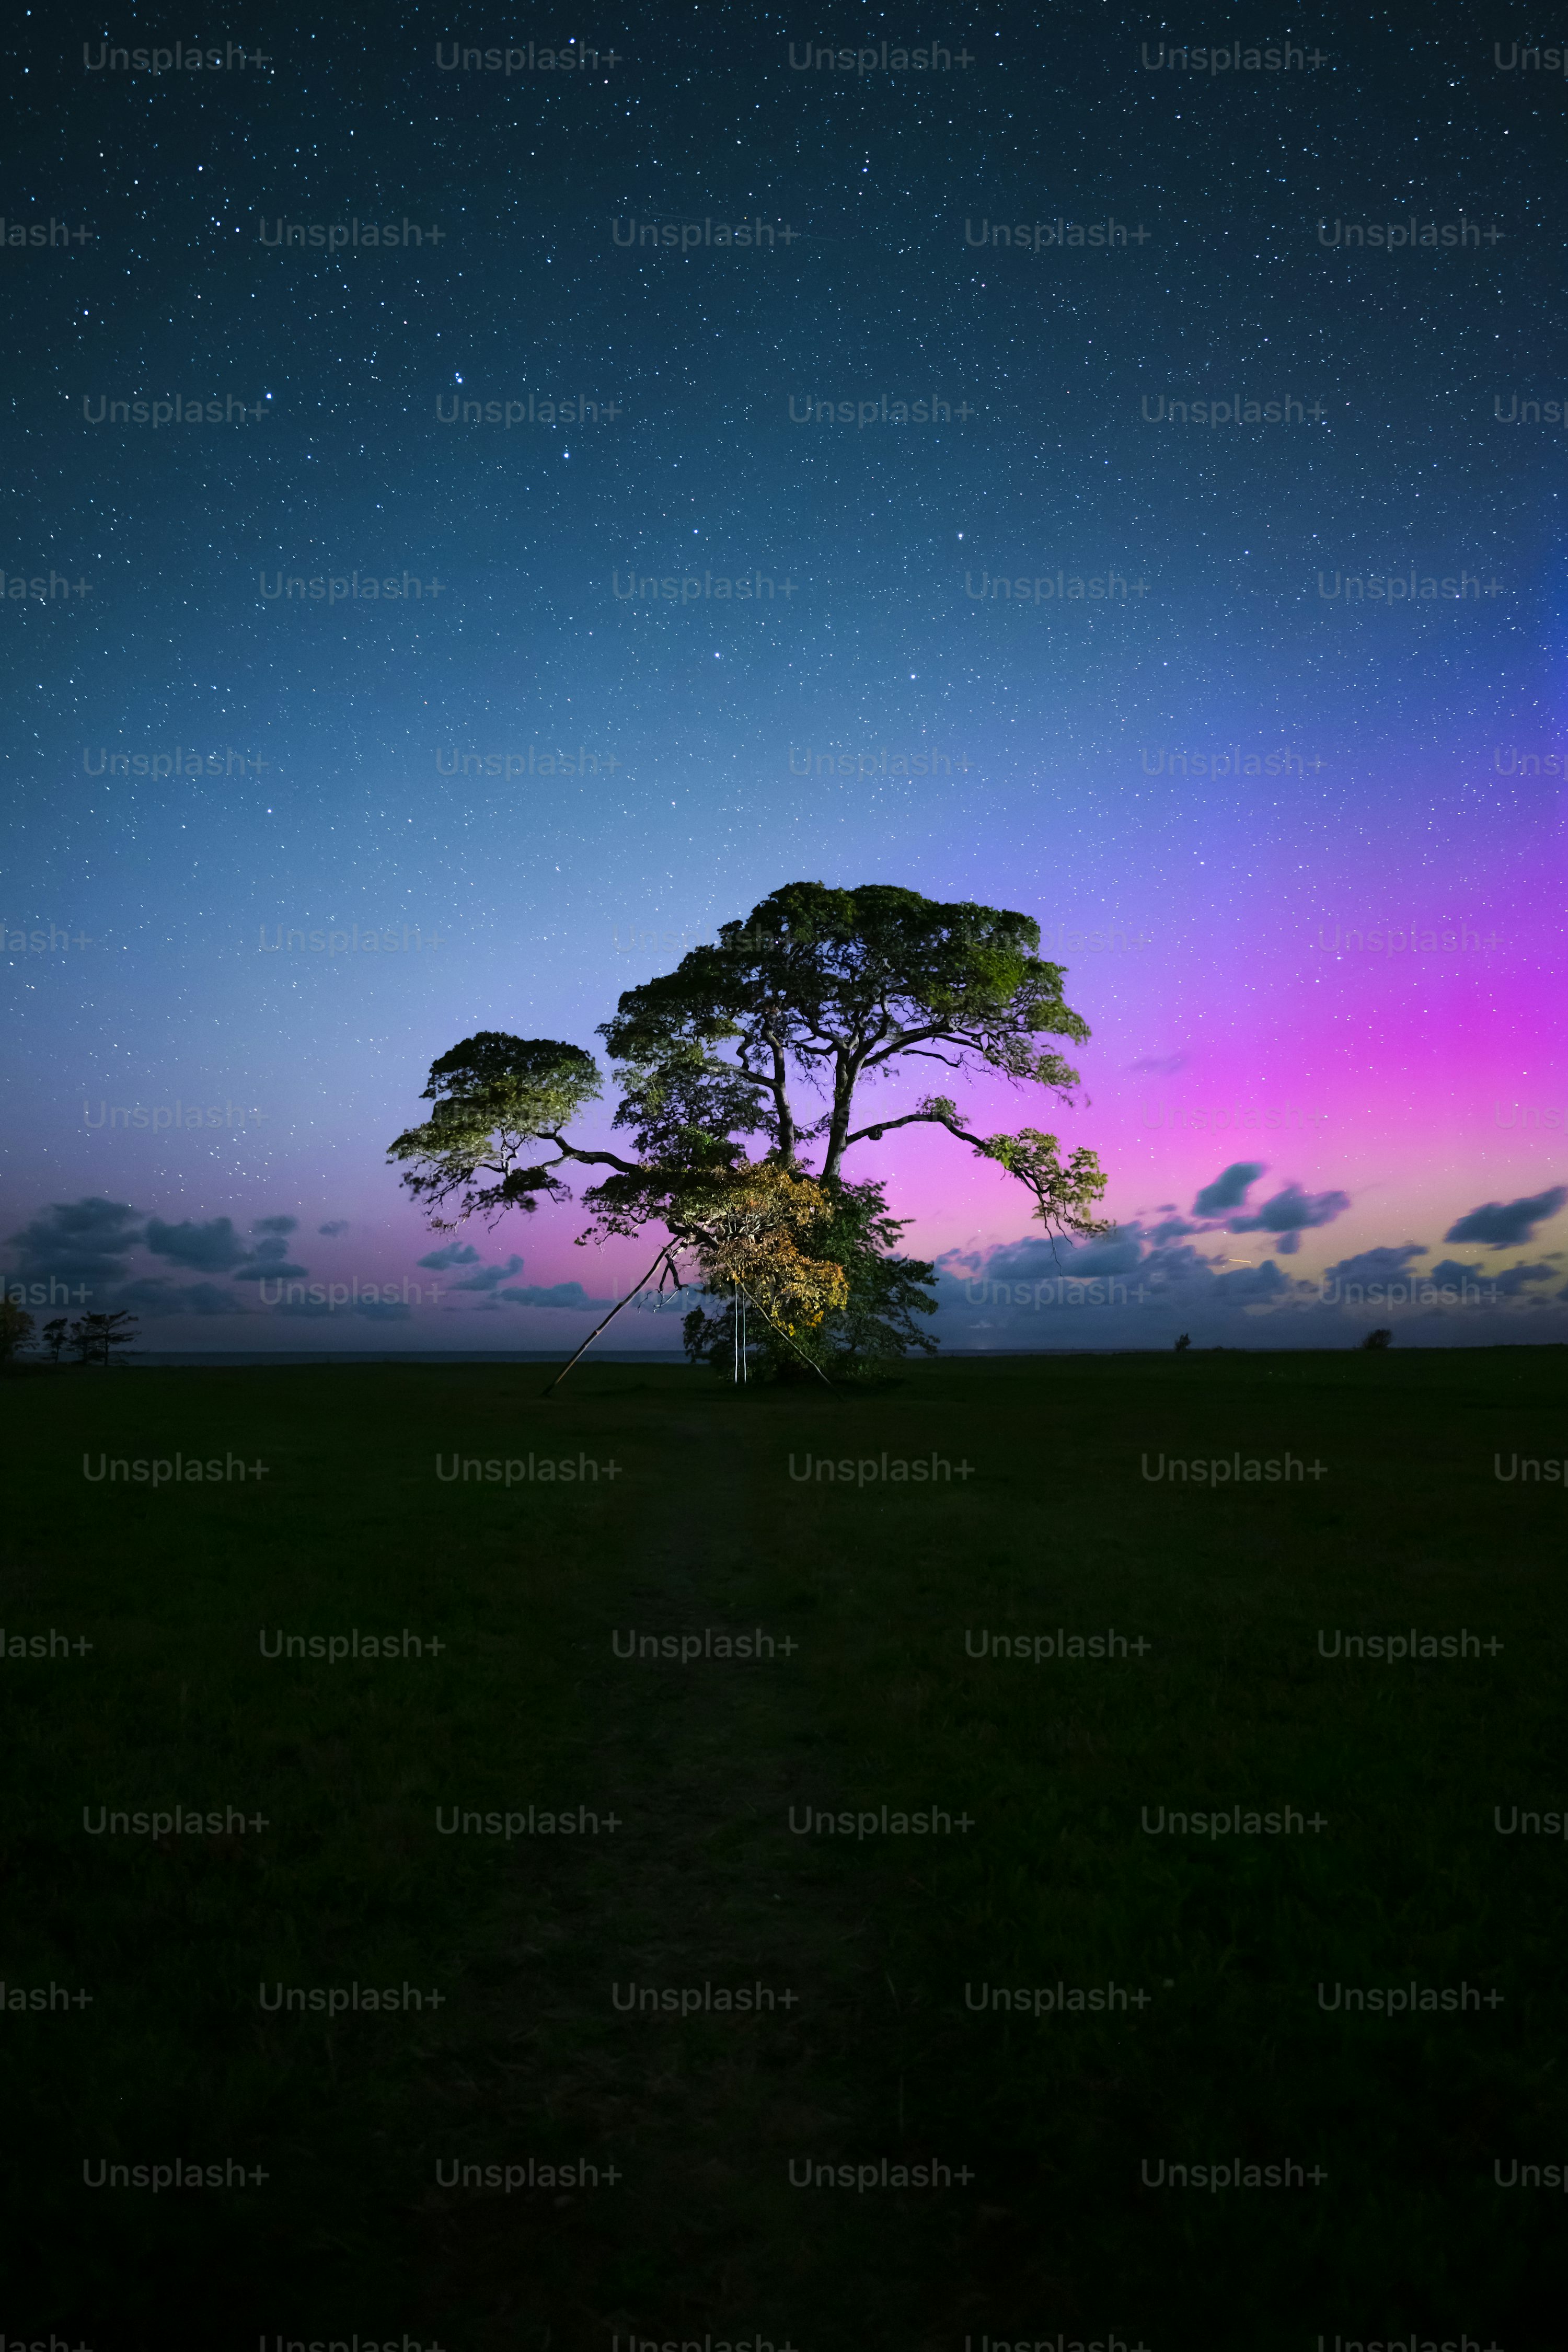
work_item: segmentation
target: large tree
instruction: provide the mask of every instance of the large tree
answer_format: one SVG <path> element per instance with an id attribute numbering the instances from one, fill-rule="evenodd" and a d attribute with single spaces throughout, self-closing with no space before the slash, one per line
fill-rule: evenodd
<path id="1" fill-rule="evenodd" d="M 564 1195 L 557 1171 L 568 1161 L 612 1170 L 602 1208 L 628 1207 L 681 1171 L 733 1164 L 752 1136 L 765 1138 L 765 1157 L 836 1186 L 848 1149 L 910 1124 L 936 1125 L 1021 1179 L 1049 1230 L 1078 1234 L 1103 1230 L 1091 1213 L 1107 1184 L 1094 1153 L 1081 1146 L 1063 1166 L 1056 1139 L 1028 1126 L 1011 1135 L 976 1136 L 950 1096 L 924 1095 L 911 1109 L 855 1123 L 863 1091 L 910 1063 L 931 1061 L 959 1076 L 997 1075 L 1069 1102 L 1079 1075 L 1044 1037 L 1085 1042 L 1089 1027 L 1062 998 L 1063 967 L 1038 958 L 1039 927 L 1027 916 L 964 902 L 942 904 L 890 885 L 844 890 L 795 882 L 772 894 L 745 921 L 721 925 L 718 944 L 695 947 L 674 971 L 627 992 L 599 1033 L 625 1074 L 615 1126 L 632 1130 L 637 1159 L 573 1143 L 564 1130 L 602 1088 L 594 1058 L 573 1045 L 480 1032 L 433 1065 L 425 1097 L 437 1105 L 429 1121 L 395 1139 L 391 1156 L 416 1163 L 403 1181 L 434 1208 L 458 1201 L 461 1214 L 536 1204 L 536 1194 Z M 553 1157 L 531 1157 L 545 1142 Z"/>
<path id="2" fill-rule="evenodd" d="M 676 1235 L 695 1233 L 693 1203 L 716 1182 L 744 1178 L 751 1139 L 763 1141 L 761 1158 L 844 1205 L 838 1222 L 849 1255 L 885 1249 L 891 1226 L 872 1185 L 849 1183 L 843 1163 L 853 1147 L 915 1124 L 939 1128 L 1022 1181 L 1048 1233 L 1084 1237 L 1108 1230 L 1093 1212 L 1108 1183 L 1093 1151 L 1079 1146 L 1064 1162 L 1056 1136 L 1031 1126 L 994 1136 L 975 1133 L 951 1095 L 921 1094 L 911 1108 L 878 1114 L 865 1100 L 876 1085 L 929 1062 L 963 1079 L 995 1076 L 1070 1103 L 1079 1075 L 1048 1040 L 1086 1041 L 1088 1026 L 1062 998 L 1063 968 L 1038 957 L 1039 927 L 1027 916 L 967 902 L 940 903 L 890 885 L 842 890 L 805 882 L 788 884 L 684 957 L 676 971 L 626 992 L 599 1033 L 622 1076 L 614 1126 L 629 1131 L 636 1156 L 574 1142 L 566 1130 L 603 1089 L 595 1059 L 574 1045 L 479 1032 L 435 1063 L 425 1093 L 432 1116 L 394 1140 L 389 1157 L 410 1164 L 402 1180 L 438 1227 L 570 1195 L 559 1171 L 571 1163 L 604 1172 L 584 1195 L 598 1232 L 626 1234 L 656 1222 Z"/>

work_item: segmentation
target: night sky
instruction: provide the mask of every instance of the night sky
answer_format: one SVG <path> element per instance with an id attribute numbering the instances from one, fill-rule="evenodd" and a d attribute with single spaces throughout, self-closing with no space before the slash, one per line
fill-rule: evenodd
<path id="1" fill-rule="evenodd" d="M 1052 1255 L 1018 1186 L 940 1133 L 857 1147 L 852 1175 L 885 1174 L 910 1246 L 941 1261 L 947 1346 L 1344 1345 L 1382 1321 L 1406 1345 L 1568 1339 L 1564 856 L 1564 63 L 1530 24 L 1404 10 L 1146 18 L 1089 8 L 788 15 L 710 5 L 625 12 L 174 14 L 14 20 L 5 167 L 4 865 L 8 1281 L 33 1313 L 132 1306 L 150 1349 L 564 1349 L 643 1267 L 646 1244 L 574 1249 L 580 1208 L 432 1236 L 384 1161 L 437 1055 L 481 1027 L 598 1045 L 617 996 L 789 879 L 889 883 L 1029 912 L 1091 1028 L 1079 1106 L 1052 1114 L 999 1084 L 963 1097 L 982 1129 L 1041 1123 L 1101 1154 L 1117 1238 Z M 671 1318 L 630 1313 L 613 1328 L 625 1345 L 673 1346 Z M 218 62 L 150 68 L 178 43 Z"/>

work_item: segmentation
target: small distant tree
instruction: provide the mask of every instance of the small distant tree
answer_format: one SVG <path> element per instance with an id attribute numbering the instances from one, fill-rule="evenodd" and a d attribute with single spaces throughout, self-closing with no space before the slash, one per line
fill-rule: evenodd
<path id="1" fill-rule="evenodd" d="M 1369 1332 L 1360 1344 L 1363 1351 L 1384 1351 L 1392 1346 L 1394 1337 L 1391 1328 L 1382 1327 Z"/>
<path id="2" fill-rule="evenodd" d="M 68 1337 L 68 1327 L 67 1318 L 59 1317 L 44 1325 L 41 1339 L 42 1345 L 47 1350 L 51 1363 L 58 1365 Z"/>
<path id="3" fill-rule="evenodd" d="M 103 1316 L 98 1336 L 99 1360 L 106 1369 L 110 1365 L 112 1350 L 132 1345 L 135 1339 L 138 1318 L 129 1310 L 119 1310 Z"/>
<path id="4" fill-rule="evenodd" d="M 89 1328 L 89 1318 L 78 1317 L 69 1323 L 67 1342 L 78 1364 L 86 1365 L 91 1360 L 93 1339 Z"/>
<path id="5" fill-rule="evenodd" d="M 1182 1352 L 1190 1349 L 1191 1346 L 1190 1335 L 1186 1333 L 1180 1334 L 1174 1343 L 1174 1352 Z"/>
<path id="6" fill-rule="evenodd" d="M 9 1299 L 0 1300 L 0 1361 L 8 1362 L 31 1341 L 35 1327 L 33 1317 Z"/>
<path id="7" fill-rule="evenodd" d="M 78 1352 L 78 1360 L 84 1364 L 94 1363 L 110 1368 L 112 1349 L 131 1344 L 134 1335 L 134 1325 L 137 1319 L 128 1309 L 110 1313 L 91 1313 L 71 1326 L 69 1337 Z"/>

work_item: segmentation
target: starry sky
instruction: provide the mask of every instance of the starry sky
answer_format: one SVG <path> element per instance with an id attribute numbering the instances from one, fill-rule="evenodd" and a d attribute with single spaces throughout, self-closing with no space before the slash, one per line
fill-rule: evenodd
<path id="1" fill-rule="evenodd" d="M 1030 913 L 1092 1031 L 1074 1109 L 970 1087 L 977 1126 L 1043 1124 L 1101 1154 L 1116 1235 L 1053 1253 L 1016 1185 L 941 1134 L 857 1147 L 941 1276 L 946 1346 L 1344 1345 L 1377 1321 L 1425 1346 L 1568 1339 L 1568 1073 L 1564 1058 L 1564 71 L 1468 13 L 1318 9 L 1281 26 L 1168 22 L 1088 7 L 801 16 L 705 4 L 637 10 L 255 14 L 13 19 L 0 269 L 8 315 L 3 588 L 6 1282 L 29 1310 L 132 1306 L 153 1349 L 562 1349 L 641 1273 L 646 1247 L 574 1248 L 578 1209 L 432 1236 L 384 1161 L 437 1055 L 480 1027 L 595 1045 L 618 996 L 789 879 L 890 883 Z M 613 1328 L 625 1346 L 673 1347 L 671 1318 L 629 1311 Z"/>

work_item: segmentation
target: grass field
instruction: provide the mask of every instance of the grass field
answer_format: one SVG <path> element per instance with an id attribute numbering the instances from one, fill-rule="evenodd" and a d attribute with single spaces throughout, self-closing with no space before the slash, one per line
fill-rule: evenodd
<path id="1" fill-rule="evenodd" d="M 727 1389 L 703 1371 L 586 1362 L 549 1402 L 537 1367 L 454 1366 L 43 1373 L 6 1381 L 2 1978 L 7 2257 L 0 2330 L 121 2347 L 392 2338 L 468 2352 L 757 2340 L 805 2352 L 1088 2340 L 1178 2352 L 1420 2336 L 1533 2352 L 1562 2345 L 1562 2195 L 1516 2171 L 1568 2161 L 1561 2009 L 1568 1841 L 1525 1823 L 1568 1805 L 1563 1721 L 1568 1490 L 1493 1464 L 1568 1457 L 1568 1353 L 1549 1349 L 980 1360 L 920 1367 L 879 1395 Z M 138 1484 L 83 1471 L 174 1457 L 266 1464 L 265 1477 Z M 1300 1480 L 1180 1484 L 1144 1465 L 1289 1458 Z M 652 1637 L 754 1633 L 771 1655 L 618 1655 Z M 243 2167 L 244 2185 L 141 2188 L 109 2167 Z M 1337 1637 L 1453 1637 L 1451 1656 L 1325 1655 Z M 395 1656 L 288 1655 L 289 1637 L 353 1637 L 399 1635 Z M 1282 2185 L 1194 2186 L 1170 2167 L 1296 2167 Z M 331 2014 L 333 1991 L 408 1985 L 424 2005 Z M 1337 1994 L 1415 1986 L 1459 2004 L 1385 2013 Z M 531 1480 L 444 1479 L 436 1466 L 533 1455 Z M 219 1829 L 117 1830 L 113 1814 L 220 1812 Z M 542 1482 L 542 1461 L 600 1464 L 600 1481 Z M 895 1463 L 937 1457 L 954 1475 L 897 1483 Z M 807 1458 L 858 1465 L 848 1481 L 798 1475 Z"/>

